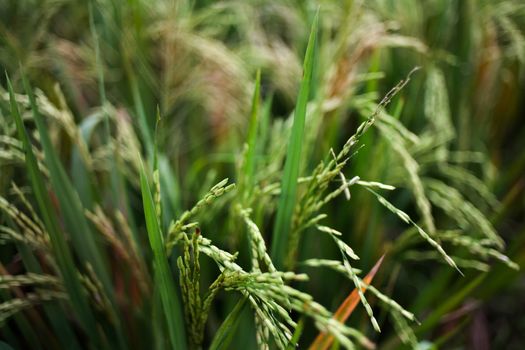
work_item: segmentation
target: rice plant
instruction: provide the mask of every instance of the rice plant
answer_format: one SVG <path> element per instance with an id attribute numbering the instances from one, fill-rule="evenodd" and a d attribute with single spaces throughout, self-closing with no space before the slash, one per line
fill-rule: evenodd
<path id="1" fill-rule="evenodd" d="M 425 348 L 522 346 L 519 336 L 522 317 L 504 306 L 519 305 L 524 258 L 523 193 L 523 126 L 519 118 L 525 56 L 525 7 L 518 1 L 383 1 L 147 1 L 93 0 L 88 2 L 23 0 L 0 3 L 0 62 L 5 73 L 0 80 L 0 343 L 5 349 L 150 348 L 162 349 Z"/>

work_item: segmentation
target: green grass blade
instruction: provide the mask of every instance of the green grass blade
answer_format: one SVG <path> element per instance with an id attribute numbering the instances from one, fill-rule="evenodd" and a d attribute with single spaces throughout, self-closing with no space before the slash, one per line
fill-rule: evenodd
<path id="1" fill-rule="evenodd" d="M 170 270 L 163 240 L 163 236 L 155 209 L 155 205 L 143 164 L 141 164 L 140 179 L 144 211 L 148 235 L 154 258 L 154 264 L 155 278 L 160 294 L 168 327 L 168 331 L 171 343 L 173 349 L 185 349 L 186 345 L 184 325 L 180 300 L 174 284 L 172 275 Z"/>
<path id="2" fill-rule="evenodd" d="M 97 330 L 95 318 L 89 306 L 87 299 L 75 268 L 74 261 L 64 236 L 61 231 L 55 215 L 52 211 L 52 205 L 43 180 L 44 176 L 41 173 L 35 156 L 33 152 L 27 131 L 23 123 L 9 78 L 7 77 L 7 84 L 9 92 L 11 111 L 12 117 L 14 118 L 19 137 L 22 140 L 26 157 L 26 166 L 34 194 L 37 201 L 41 216 L 49 236 L 55 259 L 71 303 L 75 312 L 94 344 L 101 348 L 103 343 Z"/>
<path id="3" fill-rule="evenodd" d="M 154 142 L 151 130 L 150 129 L 147 118 L 143 101 L 140 92 L 136 77 L 128 62 L 124 61 L 125 67 L 128 74 L 128 78 L 130 82 L 130 87 L 133 100 L 138 121 L 139 129 L 142 136 L 143 143 L 145 146 L 148 156 L 151 157 L 153 152 L 153 146 Z"/>
<path id="4" fill-rule="evenodd" d="M 231 312 L 226 318 L 217 331 L 209 348 L 209 350 L 217 350 L 228 349 L 235 333 L 235 330 L 238 324 L 240 316 L 246 304 L 246 298 L 239 301 Z"/>
<path id="5" fill-rule="evenodd" d="M 167 227 L 172 218 L 179 216 L 182 212 L 180 201 L 180 185 L 172 170 L 168 158 L 162 152 L 158 157 L 159 173 L 161 194 L 162 208 L 164 213 L 163 218 L 164 219 L 163 224 Z"/>
<path id="6" fill-rule="evenodd" d="M 310 82 L 312 76 L 314 52 L 318 21 L 318 14 L 316 14 L 312 25 L 303 67 L 303 77 L 295 109 L 293 123 L 290 140 L 288 146 L 283 176 L 281 184 L 281 193 L 278 204 L 276 220 L 274 226 L 272 249 L 272 259 L 279 270 L 283 267 L 286 254 L 294 209 L 296 201 L 297 185 L 297 180 L 299 176 L 301 153 L 304 135 L 304 131 L 307 105 L 309 96 Z"/>
<path id="7" fill-rule="evenodd" d="M 106 294 L 110 300 L 112 305 L 116 305 L 114 297 L 114 293 L 107 263 L 101 249 L 97 244 L 95 240 L 95 236 L 84 214 L 84 208 L 79 196 L 65 171 L 55 150 L 42 116 L 39 111 L 33 91 L 24 75 L 22 78 L 26 92 L 29 98 L 34 120 L 38 130 L 45 157 L 45 162 L 49 171 L 50 178 L 53 190 L 57 197 L 62 215 L 67 229 L 70 234 L 76 252 L 82 259 L 85 263 L 89 263 L 92 267 L 103 286 Z M 118 315 L 118 310 L 114 308 L 110 310 L 112 318 L 116 327 L 107 331 L 111 332 L 115 331 L 115 337 L 110 337 L 110 342 L 115 339 L 121 348 L 126 348 L 125 340 Z"/>
<path id="8" fill-rule="evenodd" d="M 84 209 L 77 192 L 75 190 L 56 153 L 46 126 L 37 106 L 34 94 L 27 81 L 24 79 L 25 88 L 29 98 L 35 122 L 40 136 L 40 140 L 45 154 L 45 162 L 49 170 L 52 187 L 57 197 L 66 227 L 71 236 L 72 241 L 77 253 L 83 261 L 90 263 L 110 296 L 112 292 L 111 282 L 106 265 L 100 250 L 95 241 L 93 233 L 84 214 Z"/>
<path id="9" fill-rule="evenodd" d="M 286 349 L 287 350 L 292 350 L 296 349 L 298 343 L 302 335 L 304 328 L 304 318 L 301 318 L 297 323 L 297 325 L 292 336 L 292 338 Z"/>

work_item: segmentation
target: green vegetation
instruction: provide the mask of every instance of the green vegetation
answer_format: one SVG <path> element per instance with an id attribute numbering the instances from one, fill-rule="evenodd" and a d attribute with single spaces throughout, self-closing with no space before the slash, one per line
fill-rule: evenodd
<path id="1" fill-rule="evenodd" d="M 9 0 L 0 2 L 0 156 L 0 349 L 179 349 L 480 348 L 521 349 L 525 320 L 522 314 L 525 256 L 525 133 L 523 95 L 525 88 L 525 6 L 518 0 L 229 1 L 108 0 Z"/>

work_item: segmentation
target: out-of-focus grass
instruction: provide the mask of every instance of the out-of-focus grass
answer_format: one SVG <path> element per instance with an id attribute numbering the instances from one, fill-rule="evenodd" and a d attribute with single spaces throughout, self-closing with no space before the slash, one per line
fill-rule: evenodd
<path id="1" fill-rule="evenodd" d="M 365 297 L 347 322 L 350 330 L 331 324 L 336 339 L 387 348 L 428 341 L 447 348 L 457 345 L 520 348 L 524 319 L 516 310 L 522 309 L 523 275 L 515 268 L 524 264 L 525 129 L 523 123 L 525 43 L 525 6 L 516 0 L 346 1 L 91 1 L 9 1 L 0 2 L 0 64 L 13 82 L 12 94 L 2 74 L 0 96 L 0 229 L 2 274 L 28 277 L 26 285 L 0 281 L 2 340 L 16 348 L 39 346 L 37 339 L 45 339 L 44 348 L 75 348 L 89 340 L 87 347 L 184 348 L 183 328 L 191 346 L 282 347 L 302 313 L 299 347 L 307 347 L 343 299 L 360 284 L 358 270 L 368 271 L 381 255 L 388 254 L 373 284 L 388 298 L 416 315 L 422 325 L 405 321 L 391 304 L 373 296 Z M 378 102 L 416 66 L 422 67 L 405 86 L 377 109 Z M 60 276 L 60 284 L 42 286 L 31 274 Z M 319 10 L 317 41 L 308 43 L 308 32 Z M 304 308 L 307 292 L 325 308 Z M 382 332 L 374 333 L 367 316 L 373 314 Z M 465 277 L 446 264 L 444 254 L 451 257 Z M 237 189 L 215 182 L 227 177 L 238 184 Z M 181 303 L 185 322 L 172 311 Z M 22 80 L 25 73 L 33 88 L 24 89 Z M 296 274 L 280 275 L 285 266 Z M 289 294 L 274 294 L 278 287 Z M 203 345 L 197 342 L 203 329 Z"/>

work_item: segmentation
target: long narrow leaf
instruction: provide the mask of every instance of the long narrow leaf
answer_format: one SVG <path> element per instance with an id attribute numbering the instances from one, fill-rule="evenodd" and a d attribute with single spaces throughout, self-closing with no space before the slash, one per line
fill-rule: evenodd
<path id="1" fill-rule="evenodd" d="M 58 199 L 60 209 L 77 254 L 86 262 L 90 263 L 104 287 L 109 296 L 112 297 L 112 286 L 106 263 L 100 249 L 96 244 L 95 237 L 84 214 L 84 209 L 77 192 L 76 192 L 57 155 L 42 116 L 39 111 L 33 92 L 28 82 L 24 79 L 25 90 L 28 95 L 34 118 L 39 134 L 45 157 L 45 161 L 49 171 L 52 187 Z"/>
<path id="2" fill-rule="evenodd" d="M 296 199 L 297 189 L 297 180 L 299 176 L 300 161 L 304 135 L 304 131 L 307 107 L 310 89 L 310 83 L 312 76 L 314 51 L 318 22 L 318 14 L 316 14 L 312 25 L 303 67 L 303 77 L 295 109 L 294 117 L 290 140 L 288 145 L 284 170 L 281 186 L 281 194 L 279 200 L 276 219 L 274 227 L 272 249 L 272 259 L 279 270 L 283 267 L 286 254 Z"/>
<path id="3" fill-rule="evenodd" d="M 159 289 L 162 303 L 164 307 L 164 314 L 166 318 L 172 348 L 177 350 L 186 348 L 186 344 L 182 311 L 178 294 L 173 281 L 169 266 L 160 225 L 156 213 L 152 193 L 148 182 L 143 164 L 141 162 L 140 178 L 142 197 L 148 235 L 154 258 L 154 262 L 155 280 Z"/>
<path id="4" fill-rule="evenodd" d="M 298 344 L 300 338 L 303 332 L 304 328 L 304 318 L 302 318 L 297 322 L 297 326 L 296 326 L 290 342 L 287 347 L 287 350 L 295 350 L 296 346 L 295 344 Z"/>
<path id="5" fill-rule="evenodd" d="M 76 271 L 72 255 L 66 243 L 65 238 L 60 229 L 55 215 L 52 211 L 52 207 L 43 179 L 44 177 L 40 171 L 35 155 L 34 155 L 27 131 L 24 127 L 9 77 L 7 77 L 7 84 L 9 92 L 11 111 L 12 117 L 14 118 L 19 136 L 23 143 L 26 157 L 26 164 L 34 195 L 37 201 L 46 230 L 49 234 L 51 244 L 57 264 L 70 300 L 78 317 L 94 344 L 102 349 L 102 342 L 98 333 L 94 316 L 90 308 Z"/>
<path id="6" fill-rule="evenodd" d="M 240 316 L 246 304 L 246 298 L 239 301 L 221 325 L 215 335 L 211 345 L 210 344 L 209 350 L 217 350 L 228 349 L 238 324 Z"/>

